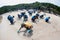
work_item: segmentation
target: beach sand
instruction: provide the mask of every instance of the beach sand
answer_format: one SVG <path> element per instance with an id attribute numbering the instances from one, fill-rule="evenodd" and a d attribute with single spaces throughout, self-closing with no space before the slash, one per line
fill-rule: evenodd
<path id="1" fill-rule="evenodd" d="M 15 11 L 3 14 L 2 16 L 3 16 L 2 22 L 0 24 L 0 40 L 60 40 L 60 17 L 53 14 L 46 13 L 45 12 L 46 16 L 50 16 L 51 18 L 49 21 L 49 23 L 46 23 L 44 19 L 39 19 L 39 23 L 38 21 L 36 25 L 36 23 L 32 23 L 31 20 L 31 19 L 30 15 L 28 20 L 33 24 L 33 28 L 32 31 L 33 29 L 33 34 L 29 37 L 23 35 L 24 33 L 25 32 L 21 32 L 18 34 L 17 32 L 21 25 L 22 22 L 23 24 L 23 17 L 20 21 L 20 19 L 18 19 L 17 14 L 18 14 L 22 11 L 20 10 L 16 11 Z M 9 21 L 7 19 L 8 14 L 9 15 L 14 15 L 16 17 L 14 18 L 15 24 L 13 25 L 11 25 Z M 24 28 L 20 30 L 22 31 L 26 30 L 24 29 Z M 26 14 L 28 15 L 27 11 Z M 43 13 L 44 13 L 44 12 L 43 11 Z M 33 13 L 33 15 L 34 15 L 34 14 Z"/>

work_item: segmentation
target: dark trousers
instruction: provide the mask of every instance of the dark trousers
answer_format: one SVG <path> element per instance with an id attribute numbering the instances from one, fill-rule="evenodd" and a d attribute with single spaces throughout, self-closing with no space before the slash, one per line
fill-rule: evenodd
<path id="1" fill-rule="evenodd" d="M 9 22 L 12 24 L 14 24 L 14 22 L 12 21 Z"/>
<path id="2" fill-rule="evenodd" d="M 48 22 L 48 20 L 44 20 L 47 22 Z"/>
<path id="3" fill-rule="evenodd" d="M 33 23 L 34 21 L 35 23 L 35 19 L 31 19 Z"/>

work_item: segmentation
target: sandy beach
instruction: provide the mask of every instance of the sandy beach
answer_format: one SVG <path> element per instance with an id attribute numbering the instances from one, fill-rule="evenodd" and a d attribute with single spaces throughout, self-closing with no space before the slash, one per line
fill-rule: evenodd
<path id="1" fill-rule="evenodd" d="M 46 23 L 44 19 L 39 19 L 39 23 L 38 21 L 36 25 L 36 23 L 32 23 L 31 21 L 31 17 L 29 16 L 26 10 L 25 10 L 27 15 L 28 15 L 29 19 L 27 20 L 29 21 L 33 24 L 33 28 L 32 31 L 33 29 L 33 34 L 29 37 L 23 35 L 24 33 L 25 32 L 21 32 L 18 34 L 17 32 L 20 27 L 22 22 L 23 22 L 23 18 L 20 20 L 18 19 L 17 14 L 20 14 L 21 12 L 21 10 L 16 11 L 10 12 L 9 12 L 2 15 L 1 15 L 3 18 L 1 23 L 0 24 L 0 40 L 60 40 L 60 17 L 53 14 L 46 13 L 45 12 L 46 16 L 50 16 L 51 18 L 49 21 L 49 23 Z M 7 19 L 8 14 L 9 15 L 14 15 L 16 17 L 14 18 L 15 24 L 13 25 L 11 25 L 9 21 Z M 24 29 L 24 28 L 20 30 L 22 31 L 26 30 Z M 34 12 L 33 15 L 35 15 Z M 42 13 L 44 13 L 43 11 Z"/>

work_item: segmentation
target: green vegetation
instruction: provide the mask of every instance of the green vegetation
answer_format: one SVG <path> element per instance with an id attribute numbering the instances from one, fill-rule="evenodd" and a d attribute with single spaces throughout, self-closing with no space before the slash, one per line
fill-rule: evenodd
<path id="1" fill-rule="evenodd" d="M 24 9 L 36 9 L 46 11 L 52 12 L 51 11 L 55 14 L 59 14 L 60 16 L 60 7 L 57 6 L 50 3 L 44 3 L 34 2 L 36 3 L 26 4 L 20 4 L 12 6 L 4 6 L 0 8 L 0 14 L 6 13 L 12 11 Z"/>

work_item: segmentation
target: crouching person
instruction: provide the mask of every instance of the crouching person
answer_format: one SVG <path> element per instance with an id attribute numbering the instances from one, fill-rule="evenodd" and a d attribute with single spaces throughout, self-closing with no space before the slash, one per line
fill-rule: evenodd
<path id="1" fill-rule="evenodd" d="M 25 12 L 22 12 L 21 14 L 22 18 L 25 14 Z"/>
<path id="2" fill-rule="evenodd" d="M 10 22 L 12 24 L 14 24 L 14 16 L 9 15 L 7 18 Z"/>
<path id="3" fill-rule="evenodd" d="M 32 19 L 32 22 L 36 23 L 36 19 L 38 19 L 39 15 L 40 14 L 35 14 L 37 15 L 32 16 L 31 21 Z"/>
<path id="4" fill-rule="evenodd" d="M 33 12 L 29 11 L 28 11 L 28 12 L 31 17 Z"/>
<path id="5" fill-rule="evenodd" d="M 46 17 L 45 20 L 45 22 L 49 22 L 50 17 Z"/>
<path id="6" fill-rule="evenodd" d="M 18 18 L 21 19 L 22 17 L 22 15 L 18 14 Z"/>
<path id="7" fill-rule="evenodd" d="M 46 14 L 41 14 L 40 17 L 41 19 L 45 18 L 43 17 L 46 16 Z"/>
<path id="8" fill-rule="evenodd" d="M 26 15 L 24 15 L 23 19 L 24 17 L 24 21 L 28 21 L 28 16 Z"/>
<path id="9" fill-rule="evenodd" d="M 40 18 L 44 19 L 43 18 L 44 15 L 40 15 Z"/>
<path id="10" fill-rule="evenodd" d="M 31 18 L 32 22 L 35 22 L 36 16 L 34 16 Z"/>
<path id="11" fill-rule="evenodd" d="M 30 33 L 32 31 L 32 27 L 33 27 L 31 23 L 27 22 L 23 23 L 22 22 L 20 29 L 19 27 L 18 34 L 20 32 L 21 28 L 26 28 L 27 31 L 26 32 Z"/>

